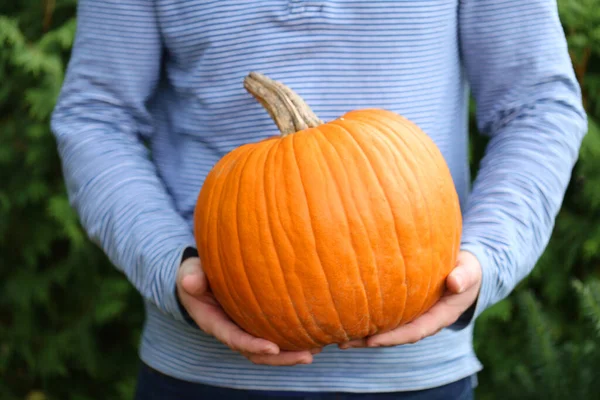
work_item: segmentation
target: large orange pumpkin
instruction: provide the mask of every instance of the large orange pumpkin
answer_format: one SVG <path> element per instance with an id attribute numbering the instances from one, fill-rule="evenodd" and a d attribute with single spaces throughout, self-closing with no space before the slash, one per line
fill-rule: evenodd
<path id="1" fill-rule="evenodd" d="M 299 96 L 289 88 L 258 73 L 251 73 L 244 79 L 245 88 L 264 105 L 281 131 L 281 135 L 237 148 L 223 157 L 208 174 L 199 196 L 195 213 L 195 234 L 202 264 L 214 295 L 231 319 L 250 334 L 273 341 L 286 350 L 307 349 L 364 337 L 395 328 L 412 320 L 426 311 L 439 299 L 445 289 L 445 279 L 455 265 L 462 225 L 458 198 L 449 169 L 435 143 L 412 122 L 392 112 L 378 109 L 352 111 L 333 121 L 322 123 Z"/>

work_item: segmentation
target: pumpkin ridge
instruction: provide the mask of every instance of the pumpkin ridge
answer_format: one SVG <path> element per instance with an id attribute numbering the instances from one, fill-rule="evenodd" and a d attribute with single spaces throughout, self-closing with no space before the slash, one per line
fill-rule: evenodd
<path id="1" fill-rule="evenodd" d="M 384 316 L 383 301 L 383 292 L 379 275 L 379 267 L 377 261 L 377 256 L 373 244 L 372 238 L 368 233 L 368 226 L 363 217 L 363 213 L 358 212 L 359 208 L 356 204 L 356 197 L 353 197 L 353 202 L 359 219 L 369 243 L 368 248 L 370 251 L 372 262 L 373 270 L 372 274 L 377 277 L 373 281 L 380 298 L 374 297 L 371 301 L 367 294 L 367 301 L 369 308 L 369 335 L 375 334 L 379 330 L 379 326 L 383 321 Z M 336 130 L 341 134 L 347 135 L 350 134 L 346 129 L 336 124 L 328 124 L 327 128 Z M 343 145 L 344 150 L 349 153 L 350 157 L 357 158 L 352 154 L 352 150 L 356 145 L 353 141 L 354 145 Z M 344 160 L 340 153 L 340 148 L 332 143 L 331 144 L 340 160 Z M 361 277 L 365 276 L 362 267 L 359 270 Z M 359 177 L 362 184 L 366 184 L 363 177 Z M 361 150 L 360 154 L 365 159 L 367 158 Z M 345 177 L 349 176 L 344 168 Z M 368 218 L 374 218 L 371 212 Z M 363 287 L 366 291 L 365 283 L 363 279 Z M 367 293 L 372 293 L 372 290 L 367 290 Z M 324 137 L 331 142 L 325 134 Z M 374 320 L 378 320 L 379 324 L 374 322 Z M 381 237 L 379 234 L 377 240 Z M 369 211 L 368 206 L 366 211 Z M 363 200 L 368 202 L 370 200 Z"/>
<path id="2" fill-rule="evenodd" d="M 370 313 L 370 306 L 366 288 L 362 271 L 358 263 L 358 255 L 356 249 L 355 237 L 350 231 L 350 222 L 348 217 L 348 213 L 346 209 L 344 198 L 337 179 L 333 179 L 334 185 L 340 201 L 344 210 L 344 215 L 348 229 L 348 233 L 351 238 L 351 246 L 354 253 L 354 257 L 357 261 L 356 264 L 357 274 L 362 287 L 362 293 L 366 302 L 368 322 L 366 323 L 367 333 L 370 329 L 371 318 Z M 322 130 L 318 128 L 314 128 L 314 132 L 318 133 L 320 137 L 322 137 L 324 142 L 328 144 L 336 155 L 339 161 L 343 163 L 338 151 L 336 147 Z M 317 140 L 317 147 L 331 176 L 335 176 L 332 169 L 330 162 L 323 152 L 321 145 Z M 347 200 L 348 203 L 352 203 L 354 206 L 355 211 L 356 209 L 355 200 Z M 345 178 L 348 179 L 347 172 L 343 168 Z M 360 213 L 357 212 L 363 226 L 362 217 L 360 217 Z M 316 134 L 311 136 L 316 140 Z M 344 328 L 347 332 L 353 330 Z M 359 321 L 359 326 L 363 320 Z"/>
<path id="3" fill-rule="evenodd" d="M 431 147 L 430 143 L 434 142 L 427 137 L 423 137 L 423 135 L 418 135 L 418 132 L 414 130 L 417 128 L 415 124 L 410 124 L 407 119 L 404 123 L 409 129 L 422 143 L 423 147 L 425 147 L 434 160 L 439 170 L 443 171 L 451 176 L 451 173 L 447 165 L 446 165 L 440 161 L 444 158 L 440 158 L 441 152 L 436 148 Z M 448 201 L 451 203 L 456 220 L 456 223 L 459 228 L 453 236 L 452 245 L 452 254 L 457 256 L 461 240 L 462 220 L 460 206 L 458 199 L 458 194 L 455 194 L 453 201 Z M 449 269 L 454 267 L 455 264 L 453 260 Z M 444 273 L 444 269 L 440 267 L 440 273 Z M 437 189 L 441 192 L 445 191 L 442 189 Z M 439 154 L 434 153 L 435 149 Z"/>
<path id="4" fill-rule="evenodd" d="M 392 217 L 398 250 L 399 256 L 402 260 L 403 270 L 403 286 L 406 287 L 406 261 L 404 258 L 400 241 L 399 229 L 397 225 L 396 216 L 391 205 L 391 199 L 382 182 L 379 176 L 371 164 L 371 159 L 364 150 L 361 144 L 347 127 L 348 121 L 355 122 L 354 120 L 339 120 L 331 122 L 345 131 L 355 144 L 357 149 L 368 162 L 367 164 L 370 169 L 386 199 L 387 205 L 388 203 L 389 212 Z M 382 309 L 384 312 L 383 317 L 384 321 L 386 317 L 385 312 L 385 297 L 382 290 Z M 381 283 L 381 275 L 379 272 L 380 267 L 378 262 L 376 262 L 380 289 L 384 286 Z M 408 296 L 405 296 L 405 303 Z M 402 311 L 404 314 L 404 309 Z"/>
<path id="5" fill-rule="evenodd" d="M 373 305 L 373 309 L 369 308 L 372 315 L 370 315 L 370 320 L 378 319 L 380 323 L 382 323 L 384 316 L 383 292 L 381 282 L 379 275 L 379 265 L 378 265 L 376 253 L 373 247 L 373 243 L 370 239 L 369 244 L 370 252 L 372 256 L 374 273 L 377 277 L 376 282 L 377 290 L 379 293 L 379 298 L 377 306 Z M 347 135 L 352 135 L 349 131 L 339 124 L 331 123 L 327 125 L 328 129 L 336 129 L 341 133 Z M 357 146 L 360 145 L 356 141 L 352 141 L 353 144 L 344 146 L 349 152 Z M 362 224 L 367 232 L 367 225 L 361 213 L 357 213 L 360 217 Z M 370 161 L 362 149 L 359 150 L 363 160 Z M 372 334 L 377 332 L 378 328 L 376 323 Z M 334 147 L 340 158 L 339 150 L 335 145 Z M 385 194 L 383 189 L 379 183 L 381 192 Z M 393 218 L 393 213 L 390 208 L 390 214 Z M 363 178 L 359 178 L 363 184 L 364 184 Z M 378 316 L 377 318 L 373 318 L 373 315 Z M 374 169 L 371 173 L 375 174 Z M 371 212 L 370 217 L 374 216 Z M 356 157 L 355 155 L 351 155 L 351 157 Z M 369 211 L 368 206 L 366 211 Z"/>
<path id="6" fill-rule="evenodd" d="M 216 209 L 215 212 L 216 217 L 212 221 L 208 220 L 206 226 L 206 237 L 210 238 L 207 245 L 208 253 L 211 258 L 210 268 L 206 268 L 207 278 L 214 273 L 220 273 L 222 278 L 219 286 L 213 285 L 213 292 L 219 303 L 226 313 L 231 313 L 233 319 L 237 318 L 245 322 L 247 318 L 239 308 L 236 298 L 239 298 L 237 291 L 231 291 L 229 274 L 222 264 L 221 247 L 219 239 L 214 242 L 218 238 L 218 234 L 210 235 L 211 228 L 215 227 L 212 231 L 219 232 L 216 228 L 219 223 L 219 212 L 228 179 L 223 179 L 222 181 L 216 180 L 215 186 L 211 192 L 211 196 L 209 199 L 209 205 L 211 209 Z M 239 158 L 245 154 L 241 153 L 237 158 L 232 155 L 233 160 L 229 163 L 237 163 Z M 224 301 L 223 296 L 226 296 L 229 301 Z M 216 251 L 210 251 L 214 247 Z"/>
<path id="7" fill-rule="evenodd" d="M 395 230 L 403 267 L 403 280 L 402 289 L 405 290 L 401 315 L 395 315 L 394 326 L 400 326 L 413 308 L 415 301 L 415 292 L 408 292 L 411 286 L 420 288 L 419 292 L 424 291 L 425 280 L 421 278 L 423 269 L 421 262 L 422 256 L 417 257 L 407 249 L 413 245 L 422 250 L 427 244 L 420 233 L 412 242 L 406 242 L 405 226 L 399 227 L 398 222 L 409 224 L 409 230 L 421 225 L 420 220 L 428 212 L 416 210 L 411 201 L 406 201 L 407 212 L 402 211 L 394 212 L 394 207 L 390 206 L 394 216 Z M 355 114 L 348 118 L 358 134 L 363 136 L 363 141 L 371 145 L 374 159 L 391 158 L 395 161 L 388 164 L 387 168 L 393 169 L 394 179 L 400 183 L 404 194 L 407 190 L 414 196 L 415 192 L 423 197 L 419 182 L 415 176 L 412 168 L 400 167 L 406 164 L 403 154 L 399 153 L 398 148 L 388 142 L 379 127 L 363 119 L 359 118 Z M 418 265 L 418 270 L 408 268 L 412 265 Z M 363 132 L 366 128 L 375 132 Z M 409 215 L 406 219 L 401 216 Z M 362 131 L 355 127 L 360 126 Z M 394 202 L 388 201 L 390 205 Z"/>
<path id="8" fill-rule="evenodd" d="M 270 157 L 281 142 L 277 141 L 266 149 L 264 147 L 260 155 L 259 162 L 256 162 L 256 168 L 250 168 L 255 172 L 256 178 L 254 184 L 254 188 L 261 188 L 263 193 L 259 193 L 261 189 L 256 189 L 256 192 L 247 193 L 255 198 L 254 209 L 260 212 L 264 209 L 268 210 L 265 197 L 266 195 L 266 172 Z M 266 215 L 267 222 L 264 228 L 258 227 L 259 231 L 255 239 L 262 242 L 264 232 L 270 241 L 265 247 L 269 248 L 277 258 L 277 263 L 281 265 L 281 260 L 274 237 L 269 216 L 269 211 Z M 273 276 L 271 265 L 269 261 L 269 255 L 262 246 L 256 246 L 261 255 L 264 264 L 267 266 L 266 271 L 270 285 L 269 292 L 278 292 L 281 288 L 276 282 L 279 278 Z M 277 324 L 273 324 L 274 329 L 282 336 L 287 339 L 287 334 L 290 329 L 283 331 Z M 298 316 L 292 301 L 290 297 L 291 308 L 299 320 Z M 297 343 L 292 339 L 288 339 L 288 343 L 296 347 Z M 285 279 L 282 279 L 283 283 L 283 288 L 289 293 Z M 261 311 L 265 314 L 267 307 L 260 304 Z M 282 305 L 282 310 L 288 316 L 286 306 Z M 285 303 L 280 297 L 278 303 Z M 238 226 L 240 223 L 240 218 L 238 213 Z M 264 303 L 271 303 L 267 299 Z M 287 324 L 290 321 L 283 321 Z M 256 288 L 261 291 L 261 287 Z"/>
<path id="9" fill-rule="evenodd" d="M 229 241 L 222 241 L 223 229 L 219 229 L 220 221 L 223 215 L 222 209 L 225 202 L 224 199 L 227 199 L 230 191 L 230 186 L 234 184 L 236 179 L 243 169 L 242 167 L 246 165 L 249 157 L 249 151 L 240 151 L 238 158 L 233 161 L 236 165 L 227 171 L 228 175 L 223 180 L 221 184 L 215 212 L 217 216 L 216 221 L 212 228 L 217 243 L 215 255 L 219 260 L 219 267 L 223 274 L 224 280 L 225 292 L 231 296 L 233 304 L 227 304 L 217 296 L 217 299 L 222 306 L 237 307 L 241 299 L 243 299 L 234 283 L 238 282 L 240 278 L 234 275 L 232 280 L 232 273 L 227 260 L 227 253 L 223 248 L 224 244 Z M 250 317 L 241 311 L 238 320 L 232 318 L 239 326 L 248 326 Z M 221 294 L 215 291 L 215 295 Z"/>
<path id="10" fill-rule="evenodd" d="M 391 123 L 400 123 L 404 128 L 409 129 L 412 134 L 411 140 L 434 159 L 436 158 L 432 153 L 430 147 L 433 141 L 429 145 L 420 139 L 427 135 L 423 132 L 412 128 L 417 126 L 405 119 L 397 121 L 387 115 L 381 115 L 379 119 L 375 122 L 387 130 L 386 135 L 390 141 L 400 141 L 406 149 L 412 148 L 407 141 L 407 137 L 396 134 L 394 128 L 389 125 Z M 444 269 L 442 263 L 445 263 L 445 254 L 434 254 L 432 245 L 431 250 L 430 257 L 435 268 L 429 276 L 428 291 L 427 289 L 428 296 L 425 297 L 416 315 L 420 315 L 425 310 L 431 307 L 438 297 L 433 294 L 441 294 L 438 290 L 432 291 L 432 285 L 439 281 L 439 277 L 443 275 Z M 445 217 L 439 214 L 439 207 L 433 207 L 438 213 L 432 217 L 431 208 L 431 197 L 424 198 L 423 205 L 427 208 L 427 216 L 429 223 L 429 237 L 431 242 L 437 243 L 446 241 L 440 222 Z M 439 175 L 439 165 L 436 161 L 433 165 L 427 165 L 429 172 L 425 175 L 429 176 L 430 174 Z M 432 190 L 441 196 L 443 192 L 437 183 Z M 423 179 L 429 179 L 426 177 L 419 177 L 419 187 L 422 191 Z M 435 224 L 431 222 L 433 217 L 439 222 Z M 431 186 L 426 184 L 427 187 Z"/>
<path id="11" fill-rule="evenodd" d="M 404 127 L 412 133 L 414 138 L 420 145 L 431 157 L 436 175 L 445 174 L 451 177 L 450 169 L 442 162 L 443 158 L 442 154 L 431 138 L 424 134 L 418 127 L 418 126 L 405 118 L 400 119 Z M 457 193 L 450 191 L 446 196 L 452 196 L 452 199 L 447 198 L 447 203 L 451 203 L 451 211 L 454 215 L 457 229 L 456 234 L 452 235 L 452 256 L 456 257 L 458 252 L 456 247 L 459 245 L 462 226 L 462 222 Z M 438 277 L 448 274 L 455 264 L 455 260 L 449 260 L 448 266 L 442 263 L 444 259 L 440 257 L 440 264 L 438 268 L 438 273 L 434 282 L 439 282 Z M 445 241 L 446 237 L 443 230 L 446 224 L 436 224 L 436 227 L 440 234 L 438 238 L 441 241 Z M 422 310 L 431 307 L 436 300 L 435 296 L 430 293 L 429 299 L 426 299 L 425 304 Z M 445 182 L 435 186 L 435 190 L 442 196 L 446 193 L 445 186 L 449 183 Z M 389 121 L 393 121 L 392 115 L 381 115 L 381 119 Z M 445 288 L 445 278 L 443 288 L 436 288 L 435 293 L 443 292 Z M 445 221 L 441 217 L 440 220 Z"/>
<path id="12" fill-rule="evenodd" d="M 394 169 L 397 179 L 401 180 L 404 187 L 411 187 L 411 182 L 405 178 L 405 170 L 402 170 L 398 167 L 403 160 L 403 156 L 398 154 L 398 150 L 388 142 L 385 139 L 384 135 L 377 134 L 372 140 L 377 140 L 382 148 L 377 150 L 380 154 L 384 148 L 397 162 L 391 163 L 389 167 Z M 404 284 L 408 291 L 409 283 L 409 274 L 406 270 L 407 262 L 408 261 L 404 255 L 402 246 L 400 246 L 400 253 L 403 258 L 404 274 Z M 348 118 L 352 123 L 367 127 L 373 128 L 373 125 L 369 122 L 361 119 L 355 115 L 353 115 Z M 411 202 L 407 202 L 409 203 L 412 226 L 418 226 L 414 208 Z M 402 314 L 398 316 L 397 324 L 400 325 L 406 312 L 408 299 L 408 292 L 403 306 Z M 399 242 L 401 237 L 398 233 L 398 228 L 396 228 L 396 232 Z"/>
<path id="13" fill-rule="evenodd" d="M 330 342 L 334 339 L 334 335 L 328 332 L 320 322 L 310 302 L 306 303 L 306 311 L 314 322 L 314 330 L 311 335 L 318 343 L 323 342 Z M 282 150 L 282 158 L 287 161 L 289 168 L 295 167 L 294 172 L 294 176 L 298 176 L 298 182 L 300 179 L 300 170 L 295 158 L 293 147 L 293 142 L 292 138 L 286 138 L 279 143 L 288 145 Z M 278 212 L 283 207 L 290 209 L 295 209 L 295 204 L 289 204 L 289 197 L 285 196 L 283 201 L 280 196 L 276 196 L 275 200 Z M 294 244 L 290 238 L 289 233 L 290 226 L 286 226 L 282 223 L 281 225 L 283 234 L 295 255 L 298 253 Z M 312 284 L 307 288 L 303 286 L 303 281 L 299 279 L 299 285 L 304 296 L 309 297 L 314 294 L 310 291 Z M 284 182 L 289 182 L 293 181 L 288 173 Z M 300 183 L 299 192 L 305 193 L 303 185 Z M 325 341 L 322 339 L 315 339 L 319 336 L 327 337 Z M 283 167 L 278 173 L 285 174 Z M 306 212 L 310 216 L 310 212 L 307 205 Z M 320 331 L 320 335 L 317 336 L 317 331 Z M 310 277 L 309 279 L 304 282 L 310 282 Z M 323 271 L 322 275 L 325 275 Z"/>
<path id="14" fill-rule="evenodd" d="M 245 247 L 242 244 L 242 235 L 240 235 L 240 224 L 243 224 L 241 211 L 239 212 L 241 199 L 243 198 L 242 193 L 241 186 L 244 181 L 244 172 L 248 170 L 246 166 L 254 156 L 258 158 L 262 155 L 257 153 L 261 150 L 269 149 L 277 142 L 272 142 L 270 146 L 255 147 L 249 150 L 243 165 L 239 168 L 241 172 L 237 180 L 237 186 L 235 196 L 231 195 L 233 204 L 232 209 L 233 215 L 231 219 L 236 222 L 232 226 L 238 247 L 241 260 L 241 266 L 235 275 L 240 283 L 245 283 L 251 296 L 251 301 L 255 304 L 254 308 L 259 311 L 261 318 L 265 323 L 259 325 L 264 328 L 271 327 L 263 332 L 273 331 L 268 335 L 263 333 L 259 334 L 262 337 L 278 337 L 283 342 L 293 345 L 285 336 L 281 335 L 278 329 L 264 313 L 264 308 L 256 294 L 254 287 L 250 279 L 248 271 L 246 270 L 247 262 L 247 256 L 244 251 Z M 256 329 L 256 325 L 255 321 L 250 320 L 250 323 L 243 328 L 250 333 L 258 332 L 262 329 Z M 230 241 L 221 239 L 222 246 L 229 245 Z M 233 182 L 232 186 L 236 181 L 230 178 Z M 271 276 L 270 279 L 272 284 Z"/>
<path id="15" fill-rule="evenodd" d="M 266 175 L 268 170 L 267 165 L 272 163 L 273 157 L 280 151 L 281 145 L 281 141 L 277 141 L 275 145 L 270 149 L 265 160 L 262 176 L 263 178 L 262 185 L 264 192 L 263 200 L 265 209 L 271 211 L 266 213 L 268 232 L 271 239 L 272 246 L 277 257 L 281 278 L 284 287 L 287 293 L 291 307 L 295 314 L 299 327 L 303 330 L 306 335 L 306 339 L 314 345 L 313 347 L 318 347 L 323 344 L 309 333 L 308 329 L 304 325 L 298 311 L 298 307 L 289 289 L 288 283 L 285 277 L 286 275 L 283 269 L 283 265 L 281 256 L 279 252 L 279 247 L 273 233 L 273 220 L 278 214 L 277 197 L 268 195 L 267 179 Z M 304 301 L 306 298 L 301 287 L 300 290 Z M 284 236 L 289 240 L 284 231 Z M 268 206 L 271 202 L 271 207 Z M 273 217 L 272 214 L 277 214 Z"/>
<path id="16" fill-rule="evenodd" d="M 297 155 L 296 144 L 296 135 L 291 135 L 291 146 L 293 158 L 295 162 L 297 169 L 299 173 L 299 180 L 305 194 L 305 203 L 310 215 L 310 207 L 309 202 L 307 197 L 306 199 L 306 185 L 304 184 L 304 180 L 301 167 L 298 161 Z M 317 249 L 315 252 L 322 270 L 323 271 L 323 275 L 327 284 L 330 299 L 334 310 L 337 315 L 337 321 L 342 330 L 347 339 L 347 336 L 343 329 L 342 320 L 338 309 L 337 309 L 329 281 L 322 262 L 320 253 Z M 314 226 L 310 218 L 311 230 L 314 232 Z M 314 233 L 313 232 L 313 239 L 317 248 L 316 240 Z"/>
<path id="17" fill-rule="evenodd" d="M 385 135 L 382 135 L 377 138 L 381 141 L 381 145 L 387 149 L 392 156 L 397 162 L 392 164 L 403 183 L 408 187 L 410 184 L 405 177 L 403 171 L 398 170 L 398 162 L 404 161 L 402 155 L 398 155 L 398 149 L 393 146 L 388 142 L 387 143 Z M 399 326 L 402 322 L 405 316 L 407 308 L 408 294 L 406 295 L 402 316 L 401 314 L 397 323 Z M 415 212 L 411 203 L 410 212 L 412 219 L 413 225 L 417 226 L 417 219 L 415 216 Z M 409 278 L 409 274 L 405 272 L 405 284 L 408 288 L 409 284 L 408 282 Z M 415 176 L 415 181 L 421 193 L 422 197 L 424 197 L 420 188 L 420 184 Z M 428 209 L 425 214 L 426 214 L 430 211 Z M 404 264 L 406 266 L 406 260 Z M 430 284 L 428 283 L 428 289 Z"/>
<path id="18" fill-rule="evenodd" d="M 381 139 L 392 152 L 392 154 L 397 153 L 398 150 L 393 150 L 389 142 L 395 142 L 402 145 L 407 151 L 402 153 L 403 158 L 395 155 L 397 159 L 410 158 L 414 164 L 418 167 L 418 162 L 411 151 L 411 147 L 407 142 L 405 137 L 396 134 L 396 129 L 378 118 L 376 119 L 366 115 L 359 115 L 357 118 L 373 126 L 377 126 L 382 132 Z M 410 168 L 413 173 L 417 187 L 421 195 L 421 199 L 426 210 L 425 215 L 427 219 L 429 228 L 427 234 L 427 248 L 432 250 L 427 252 L 432 266 L 436 266 L 435 272 L 427 275 L 429 276 L 426 293 L 429 293 L 434 275 L 437 276 L 441 267 L 435 262 L 436 258 L 433 253 L 434 231 L 440 231 L 434 227 L 431 218 L 431 208 L 429 202 L 429 197 L 424 195 L 423 186 L 423 178 L 420 173 L 413 171 L 419 171 L 419 168 Z M 426 296 L 415 314 L 417 315 L 421 313 L 428 300 Z M 441 235 L 435 234 L 436 238 Z M 392 122 L 398 123 L 396 120 Z"/>
<path id="19" fill-rule="evenodd" d="M 401 118 L 401 123 L 412 133 L 414 138 L 426 152 L 430 155 L 435 167 L 435 172 L 438 176 L 441 172 L 451 176 L 450 171 L 446 164 L 442 163 L 443 157 L 441 152 L 430 137 L 425 134 L 411 121 L 405 118 Z M 454 213 L 458 227 L 461 228 L 462 224 L 460 216 L 460 208 L 457 209 L 458 206 L 457 195 L 454 195 L 456 201 L 448 201 L 452 207 L 451 212 Z M 436 278 L 434 282 L 438 281 L 438 277 L 449 274 L 449 269 L 455 265 L 455 260 L 450 260 L 450 266 L 445 268 L 442 263 L 443 259 L 440 259 L 440 265 L 439 265 Z M 452 235 L 452 255 L 457 257 L 457 246 L 460 242 L 460 235 L 461 229 L 458 229 L 456 235 Z M 435 301 L 435 297 L 430 294 L 430 298 L 426 300 L 423 307 L 420 312 L 432 306 Z M 442 183 L 435 186 L 435 190 L 442 196 L 445 191 Z M 438 223 L 436 227 L 439 232 L 439 241 L 445 241 L 445 236 Z M 393 121 L 392 115 L 381 113 L 381 120 Z"/>
<path id="20" fill-rule="evenodd" d="M 377 288 L 378 286 L 381 302 L 381 317 L 380 324 L 384 323 L 385 319 L 385 296 L 383 295 L 383 291 L 381 281 L 379 263 L 376 256 L 374 257 L 375 271 L 377 278 Z M 340 124 L 336 123 L 338 121 L 334 121 L 329 124 L 338 127 L 352 138 L 353 142 L 358 149 L 358 150 L 364 158 L 366 160 L 370 163 L 370 159 L 363 150 L 359 143 L 354 138 L 353 134 Z M 376 177 L 379 187 L 389 203 L 389 198 L 382 185 L 378 178 L 377 174 L 370 165 L 372 174 Z M 373 255 L 375 253 L 371 243 L 371 248 Z M 390 207 L 390 213 L 393 217 L 393 212 Z"/>
<path id="21" fill-rule="evenodd" d="M 426 293 L 430 293 L 434 275 L 436 279 L 440 272 L 439 262 L 435 262 L 438 257 L 435 257 L 433 253 L 434 249 L 433 243 L 435 242 L 433 232 L 436 231 L 440 232 L 436 223 L 434 230 L 434 224 L 432 223 L 431 212 L 431 207 L 429 203 L 429 197 L 423 195 L 422 185 L 424 181 L 416 174 L 415 174 L 418 187 L 422 194 L 423 202 L 426 212 L 429 228 L 428 235 L 430 252 L 428 250 L 431 260 L 431 265 L 435 265 L 435 272 L 428 274 L 429 278 Z M 427 297 L 425 297 L 417 313 L 419 316 L 427 303 Z M 395 140 L 384 134 L 381 138 L 388 141 L 387 146 L 391 148 L 389 141 L 393 142 Z M 396 135 L 403 143 L 407 147 L 408 147 L 404 138 L 400 135 Z M 381 121 L 377 121 L 388 129 L 393 131 L 393 129 Z M 434 236 L 440 236 L 439 234 Z"/>
<path id="22" fill-rule="evenodd" d="M 223 266 L 223 262 L 220 247 L 218 239 L 214 245 L 215 251 L 209 251 L 213 246 L 210 242 L 208 245 L 209 253 L 212 257 L 213 265 L 217 266 L 216 270 L 219 271 L 222 278 L 222 286 L 213 288 L 215 296 L 221 295 L 222 292 L 225 292 L 229 301 L 218 300 L 224 310 L 233 309 L 237 311 L 232 314 L 246 321 L 246 318 L 243 313 L 239 308 L 236 299 L 238 293 L 230 290 L 229 278 L 229 274 Z M 223 196 L 226 190 L 227 179 L 223 179 L 222 181 L 216 180 L 216 186 L 210 200 L 210 208 L 216 210 L 214 221 L 208 221 L 206 228 L 206 237 L 212 238 L 219 237 L 215 234 L 214 236 L 209 234 L 211 230 L 217 231 L 216 227 L 219 223 L 219 215 L 218 211 L 220 207 Z M 231 154 L 232 160 L 225 167 L 233 168 L 228 165 L 235 165 L 239 162 L 239 158 L 243 157 L 245 153 L 238 153 L 237 158 L 235 154 Z M 207 270 L 212 271 L 213 268 L 206 268 Z"/>

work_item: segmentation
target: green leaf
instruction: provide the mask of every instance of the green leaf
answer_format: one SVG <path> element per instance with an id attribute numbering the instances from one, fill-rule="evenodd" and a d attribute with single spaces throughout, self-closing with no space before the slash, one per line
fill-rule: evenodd
<path id="1" fill-rule="evenodd" d="M 48 399 L 44 393 L 40 391 L 32 391 L 26 396 L 26 400 L 48 400 Z"/>
<path id="2" fill-rule="evenodd" d="M 513 314 L 512 311 L 513 306 L 511 299 L 506 299 L 499 302 L 488 308 L 485 312 L 485 319 L 494 320 L 494 319 L 506 322 L 510 320 Z"/>
<path id="3" fill-rule="evenodd" d="M 24 46 L 25 39 L 20 30 L 16 19 L 7 17 L 7 16 L 0 15 L 0 44 L 4 43 L 12 47 L 20 48 L 20 47 Z"/>
<path id="4" fill-rule="evenodd" d="M 587 46 L 589 41 L 589 37 L 587 35 L 583 34 L 575 34 L 570 36 L 568 40 L 570 46 L 579 48 L 583 48 Z"/>
<path id="5" fill-rule="evenodd" d="M 28 89 L 25 93 L 25 99 L 29 106 L 30 116 L 34 119 L 40 121 L 46 120 L 51 114 L 55 105 L 56 100 L 59 94 L 58 87 L 51 88 L 45 87 L 35 87 L 37 88 Z"/>
<path id="6" fill-rule="evenodd" d="M 61 50 L 67 50 L 72 47 L 76 30 L 76 18 L 71 18 L 60 27 L 59 28 L 49 32 L 42 37 L 38 43 L 38 46 L 45 51 L 51 51 L 54 46 L 56 46 Z"/>
<path id="7" fill-rule="evenodd" d="M 573 285 L 577 291 L 584 310 L 587 316 L 594 324 L 599 336 L 598 337 L 600 340 L 600 280 L 594 279 L 584 283 L 579 280 L 574 281 Z"/>

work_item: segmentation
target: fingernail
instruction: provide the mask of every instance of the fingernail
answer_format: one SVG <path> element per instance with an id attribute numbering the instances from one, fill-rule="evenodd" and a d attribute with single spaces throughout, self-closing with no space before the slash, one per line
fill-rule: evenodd
<path id="1" fill-rule="evenodd" d="M 192 264 L 185 264 L 180 267 L 181 269 L 181 273 L 184 275 L 182 276 L 194 275 L 197 273 L 196 268 L 196 266 Z"/>
<path id="2" fill-rule="evenodd" d="M 457 292 L 460 293 L 462 293 L 464 289 L 463 284 L 463 278 L 461 273 L 454 273 L 453 276 L 455 280 L 457 288 Z"/>

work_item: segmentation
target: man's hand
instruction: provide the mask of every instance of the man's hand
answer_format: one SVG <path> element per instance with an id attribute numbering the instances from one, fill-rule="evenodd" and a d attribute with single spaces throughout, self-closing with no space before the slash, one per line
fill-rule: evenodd
<path id="1" fill-rule="evenodd" d="M 201 267 L 199 258 L 193 257 L 185 260 L 178 271 L 177 282 L 177 292 L 181 302 L 197 325 L 206 333 L 213 336 L 233 350 L 241 353 L 251 361 L 257 364 L 282 365 L 310 364 L 313 359 L 313 355 L 319 353 L 320 349 L 309 351 L 301 351 L 295 352 L 281 351 L 277 345 L 269 341 L 252 336 L 241 329 L 227 316 L 210 291 L 206 277 Z"/>
<path id="2" fill-rule="evenodd" d="M 440 300 L 428 311 L 413 321 L 391 331 L 375 335 L 368 338 L 343 343 L 338 346 L 342 349 L 364 347 L 376 347 L 393 346 L 410 343 L 415 343 L 438 332 L 454 323 L 475 301 L 479 293 L 482 276 L 481 266 L 475 256 L 463 250 L 459 254 L 456 267 L 449 275 L 446 281 L 446 292 Z"/>

